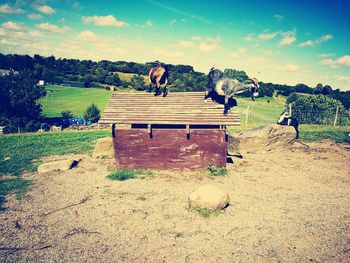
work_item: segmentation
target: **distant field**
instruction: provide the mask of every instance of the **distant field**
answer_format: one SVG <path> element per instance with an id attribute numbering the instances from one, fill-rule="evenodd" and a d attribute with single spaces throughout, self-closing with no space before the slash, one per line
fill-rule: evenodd
<path id="1" fill-rule="evenodd" d="M 131 78 L 135 75 L 137 74 L 128 73 L 118 72 L 114 72 L 117 73 L 120 79 L 125 82 L 130 82 Z M 148 81 L 148 76 L 144 75 L 143 76 L 146 84 L 147 82 L 148 84 L 149 79 Z"/>
<path id="2" fill-rule="evenodd" d="M 112 93 L 103 89 L 93 88 L 78 88 L 61 86 L 49 85 L 46 86 L 47 93 L 47 97 L 42 97 L 39 101 L 42 105 L 43 110 L 42 114 L 48 117 L 60 117 L 63 110 L 69 110 L 73 113 L 75 117 L 81 117 L 86 109 L 91 103 L 95 103 L 97 105 L 101 112 L 104 110 Z"/>
<path id="3" fill-rule="evenodd" d="M 112 93 L 104 90 L 105 89 L 89 88 L 79 88 L 49 85 L 45 87 L 48 95 L 39 100 L 43 107 L 43 115 L 50 117 L 57 117 L 61 116 L 61 112 L 65 110 L 69 110 L 73 113 L 75 117 L 82 116 L 85 110 L 91 103 L 95 103 L 102 112 L 103 112 Z M 274 122 L 281 113 L 284 106 L 285 98 L 281 96 L 277 98 L 259 98 L 255 101 L 253 101 L 249 98 L 238 98 L 238 105 L 237 110 L 239 111 L 242 123 L 244 125 L 247 106 L 250 105 L 250 114 L 247 126 L 254 126 Z M 130 77 L 131 74 L 121 73 Z"/>

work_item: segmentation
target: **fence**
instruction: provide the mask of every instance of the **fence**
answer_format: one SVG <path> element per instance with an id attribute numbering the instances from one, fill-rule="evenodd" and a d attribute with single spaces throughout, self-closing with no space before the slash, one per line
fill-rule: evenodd
<path id="1" fill-rule="evenodd" d="M 265 124 L 276 123 L 279 117 L 283 112 L 287 111 L 289 116 L 294 117 L 298 120 L 300 124 L 314 124 L 334 126 L 341 125 L 350 125 L 350 115 L 348 110 L 340 109 L 339 106 L 325 110 L 321 110 L 313 109 L 309 110 L 301 109 L 293 109 L 293 105 L 290 104 L 284 109 L 280 107 L 261 107 L 261 105 L 254 105 L 254 102 L 239 109 L 241 120 L 242 126 L 250 126 L 261 125 Z"/>

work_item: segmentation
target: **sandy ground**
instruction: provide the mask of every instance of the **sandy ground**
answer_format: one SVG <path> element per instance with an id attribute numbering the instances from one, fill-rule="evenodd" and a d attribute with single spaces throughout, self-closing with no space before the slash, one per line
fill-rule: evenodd
<path id="1" fill-rule="evenodd" d="M 27 174 L 26 178 L 34 180 L 34 187 L 19 201 L 12 195 L 7 203 L 8 210 L 0 215 L 0 261 L 5 262 L 281 262 L 350 262 L 350 150 L 326 140 L 325 142 L 307 143 L 309 147 L 298 143 L 282 151 L 252 153 L 245 155 L 243 159 L 234 158 L 235 163 L 228 166 L 229 174 L 224 177 L 211 177 L 205 172 L 155 172 L 153 177 L 117 182 L 105 178 L 113 166 L 109 160 L 97 160 L 87 156 L 76 156 L 83 159 L 77 167 L 65 173 L 55 172 L 40 174 Z M 196 212 L 188 210 L 187 196 L 198 186 L 208 182 L 215 182 L 227 190 L 231 198 L 231 204 L 221 215 L 205 218 Z M 50 160 L 61 158 L 53 155 Z"/>

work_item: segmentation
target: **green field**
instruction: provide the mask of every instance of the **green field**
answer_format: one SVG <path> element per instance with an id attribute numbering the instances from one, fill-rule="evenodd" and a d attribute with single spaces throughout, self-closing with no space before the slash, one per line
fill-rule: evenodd
<path id="1" fill-rule="evenodd" d="M 47 96 L 41 98 L 39 101 L 42 105 L 43 110 L 42 115 L 49 117 L 61 117 L 61 112 L 65 110 L 69 110 L 73 113 L 74 117 L 82 117 L 86 109 L 91 103 L 95 103 L 97 105 L 101 112 L 104 110 L 111 95 L 111 92 L 103 89 L 95 88 L 78 88 L 52 85 L 48 85 L 44 88 L 46 88 L 47 92 Z"/>
<path id="2" fill-rule="evenodd" d="M 97 105 L 101 112 L 103 112 L 112 93 L 103 89 L 93 88 L 79 88 L 60 86 L 50 85 L 46 86 L 47 96 L 40 99 L 39 101 L 42 105 L 43 110 L 42 114 L 47 117 L 60 117 L 63 110 L 70 110 L 75 117 L 81 117 L 86 109 L 91 103 L 95 103 Z M 245 126 L 249 127 L 268 123 L 275 122 L 278 117 L 281 113 L 284 107 L 285 100 L 282 96 L 278 98 L 259 98 L 255 101 L 253 101 L 249 98 L 237 98 L 238 103 L 237 110 L 239 111 L 242 122 L 242 124 L 245 124 L 246 112 L 247 107 L 249 104 L 250 111 L 248 122 Z M 131 74 L 124 74 L 130 77 Z"/>
<path id="3" fill-rule="evenodd" d="M 21 176 L 22 173 L 28 171 L 35 171 L 40 162 L 39 158 L 46 156 L 55 154 L 59 155 L 71 153 L 83 153 L 91 151 L 93 145 L 93 141 L 99 138 L 108 136 L 111 132 L 104 130 L 98 130 L 100 131 L 86 132 L 37 133 L 0 136 L 0 211 L 3 210 L 2 204 L 4 203 L 6 195 L 13 193 L 20 197 L 26 190 L 31 185 L 31 181 L 23 179 Z"/>

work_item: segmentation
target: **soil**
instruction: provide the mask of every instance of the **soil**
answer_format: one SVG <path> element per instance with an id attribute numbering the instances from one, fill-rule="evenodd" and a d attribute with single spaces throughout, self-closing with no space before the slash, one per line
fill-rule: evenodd
<path id="1" fill-rule="evenodd" d="M 5 262 L 278 262 L 350 262 L 350 154 L 349 145 L 342 145 L 329 141 L 315 142 L 297 142 L 287 148 L 247 153 L 242 159 L 233 157 L 234 164 L 228 164 L 228 176 L 212 177 L 205 171 L 185 171 L 181 172 L 155 171 L 152 176 L 124 181 L 111 181 L 105 177 L 114 166 L 113 160 L 104 159 L 98 160 L 85 155 L 73 156 L 51 156 L 45 160 L 55 160 L 73 157 L 82 159 L 76 168 L 65 172 L 35 173 L 23 175 L 35 183 L 29 192 L 19 200 L 11 195 L 6 202 L 7 210 L 0 215 L 0 261 Z M 188 195 L 200 185 L 214 181 L 230 194 L 231 203 L 222 213 L 205 218 L 197 212 L 188 209 Z"/>

